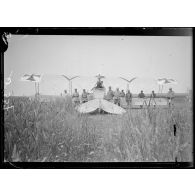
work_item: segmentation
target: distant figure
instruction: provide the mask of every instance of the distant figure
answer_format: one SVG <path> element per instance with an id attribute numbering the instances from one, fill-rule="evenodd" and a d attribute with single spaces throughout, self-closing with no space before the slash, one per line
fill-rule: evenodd
<path id="1" fill-rule="evenodd" d="M 188 102 L 191 103 L 192 99 L 192 90 L 189 90 L 187 96 L 186 97 Z"/>
<path id="2" fill-rule="evenodd" d="M 144 95 L 143 90 L 140 91 L 142 92 L 138 94 L 138 97 L 141 98 L 145 98 L 145 93 Z"/>
<path id="3" fill-rule="evenodd" d="M 150 98 L 156 98 L 156 95 L 154 91 L 153 90 L 150 96 Z"/>
<path id="4" fill-rule="evenodd" d="M 110 85 L 109 88 L 109 89 L 107 93 L 107 99 L 108 101 L 112 101 L 114 96 L 114 92 L 112 90 Z"/>
<path id="5" fill-rule="evenodd" d="M 67 97 L 68 95 L 67 90 L 64 90 L 63 97 Z"/>
<path id="6" fill-rule="evenodd" d="M 124 90 L 122 90 L 120 94 L 120 97 L 123 97 L 124 99 L 125 95 Z"/>
<path id="7" fill-rule="evenodd" d="M 156 102 L 154 98 L 156 98 L 156 95 L 154 91 L 153 90 L 150 96 L 149 105 L 149 106 L 152 105 L 155 107 L 156 106 Z"/>
<path id="8" fill-rule="evenodd" d="M 103 88 L 103 80 L 102 82 L 99 78 L 96 84 L 96 88 Z"/>
<path id="9" fill-rule="evenodd" d="M 175 95 L 174 91 L 171 89 L 173 88 L 169 88 L 169 92 L 168 90 L 167 96 L 169 107 L 171 106 L 172 102 L 173 98 L 174 100 Z"/>
<path id="10" fill-rule="evenodd" d="M 120 106 L 120 92 L 118 87 L 114 93 L 114 104 L 116 104 Z"/>
<path id="11" fill-rule="evenodd" d="M 126 105 L 125 97 L 125 93 L 123 89 L 120 94 L 120 106 L 125 107 Z"/>
<path id="12" fill-rule="evenodd" d="M 126 98 L 127 106 L 129 107 L 131 105 L 132 99 L 132 95 L 130 91 L 131 90 L 128 90 L 125 97 Z"/>
<path id="13" fill-rule="evenodd" d="M 79 92 L 78 94 L 77 89 L 75 89 L 75 91 L 72 96 L 73 102 L 76 106 L 77 105 L 80 103 L 79 96 Z"/>
<path id="14" fill-rule="evenodd" d="M 84 103 L 88 101 L 88 96 L 87 98 L 88 95 L 85 89 L 83 89 L 83 94 L 82 92 L 81 99 L 82 103 Z"/>
<path id="15" fill-rule="evenodd" d="M 35 98 L 38 99 L 39 99 L 40 95 L 40 93 L 38 92 L 35 93 Z M 23 96 L 24 96 L 24 95 L 23 94 Z"/>
<path id="16" fill-rule="evenodd" d="M 104 88 L 103 81 L 101 81 L 101 87 Z"/>

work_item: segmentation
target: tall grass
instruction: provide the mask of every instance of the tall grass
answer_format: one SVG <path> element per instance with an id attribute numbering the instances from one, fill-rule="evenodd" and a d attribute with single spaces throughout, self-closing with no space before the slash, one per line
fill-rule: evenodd
<path id="1" fill-rule="evenodd" d="M 161 162 L 165 161 L 174 162 L 177 158 L 177 161 L 192 161 L 192 111 L 186 107 L 178 109 L 162 109 L 158 108 L 154 109 L 149 109 L 129 110 L 125 115 L 111 115 L 107 114 L 99 115 L 94 115 L 80 114 L 75 111 L 70 99 L 66 100 L 58 99 L 54 101 L 42 103 L 36 100 L 20 99 L 11 99 L 14 106 L 14 111 L 5 112 L 5 122 L 4 126 L 5 144 L 4 156 L 6 161 L 16 161 L 31 162 L 36 161 L 45 162 L 49 161 L 58 162 L 73 162 L 77 161 L 82 162 L 114 161 L 119 162 L 123 161 L 138 162 Z M 176 127 L 176 136 L 174 136 L 174 131 Z"/>

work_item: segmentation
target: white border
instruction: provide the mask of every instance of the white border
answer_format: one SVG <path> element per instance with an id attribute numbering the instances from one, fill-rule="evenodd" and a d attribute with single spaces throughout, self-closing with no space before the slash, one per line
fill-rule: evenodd
<path id="1" fill-rule="evenodd" d="M 18 1 L 10 0 L 1 2 L 1 7 L 0 18 L 1 16 L 0 26 L 35 26 L 66 27 L 78 27 L 83 26 L 92 27 L 96 26 L 98 27 L 111 26 L 122 27 L 126 26 L 135 27 L 151 27 L 155 26 L 160 27 L 191 27 L 195 24 L 194 0 L 183 0 L 177 1 L 163 0 L 159 1 L 153 0 L 133 0 L 122 0 L 118 1 L 114 0 L 73 0 L 68 0 L 42 1 L 38 0 L 30 1 L 20 0 Z"/>
<path id="2" fill-rule="evenodd" d="M 0 26 L 28 26 L 73 27 L 102 27 L 106 26 L 127 27 L 173 27 L 177 26 L 182 27 L 188 27 L 195 26 L 195 15 L 193 1 L 172 1 L 168 0 L 160 1 L 153 0 L 143 1 L 128 1 L 122 0 L 118 1 L 100 0 L 93 1 L 89 0 L 77 1 L 73 0 L 69 1 L 42 1 L 38 0 L 30 1 L 21 0 L 17 1 L 10 0 L 1 2 L 0 22 Z M 194 191 L 193 187 L 194 183 L 194 170 L 128 170 L 101 170 L 96 170 L 0 170 L 0 176 L 1 194 L 34 194 L 80 194 L 96 194 L 100 195 L 105 194 L 115 194 L 119 195 L 128 194 L 156 194 L 189 194 Z"/>
<path id="3" fill-rule="evenodd" d="M 193 192 L 194 182 L 194 170 L 167 170 L 163 169 L 155 170 L 127 170 L 129 169 L 121 170 L 102 170 L 98 169 L 94 170 L 89 170 L 84 170 L 1 170 L 0 172 L 1 194 L 28 194 L 32 195 L 39 194 L 80 194 L 88 195 L 97 194 L 97 195 L 104 194 L 120 195 L 127 194 L 141 194 L 145 195 L 148 194 L 153 195 L 160 194 L 178 194 L 176 195 L 190 194 Z"/>

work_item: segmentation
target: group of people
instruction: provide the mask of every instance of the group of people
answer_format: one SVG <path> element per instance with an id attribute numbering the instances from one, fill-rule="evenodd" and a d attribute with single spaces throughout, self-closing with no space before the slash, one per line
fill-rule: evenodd
<path id="1" fill-rule="evenodd" d="M 169 90 L 167 94 L 166 93 L 166 97 L 168 101 L 168 105 L 171 106 L 172 102 L 173 98 L 174 100 L 175 95 L 174 90 L 173 92 L 172 88 L 169 88 Z M 143 90 L 141 90 L 141 91 L 138 95 L 139 98 L 145 98 L 146 97 L 144 93 L 143 94 Z M 150 96 L 150 98 L 156 98 L 157 97 L 154 91 L 153 90 Z"/>
<path id="2" fill-rule="evenodd" d="M 83 103 L 87 102 L 89 100 L 88 96 L 89 98 L 89 93 L 87 93 L 85 89 L 83 89 L 83 93 L 82 93 L 81 98 L 77 90 L 76 88 L 74 92 L 72 95 L 72 100 L 75 105 L 77 105 L 81 103 L 79 102 Z M 66 96 L 70 96 L 67 92 L 67 90 L 64 90 L 64 94 L 61 94 L 61 96 L 68 97 Z"/>
<path id="3" fill-rule="evenodd" d="M 175 95 L 174 90 L 173 92 L 172 88 L 169 88 L 169 90 L 167 94 L 166 93 L 166 97 L 168 101 L 168 105 L 171 106 L 173 104 L 172 100 L 174 99 Z M 145 98 L 146 97 L 144 93 L 143 94 L 143 89 L 138 95 L 139 98 Z M 156 98 L 157 97 L 154 91 L 153 90 L 150 96 L 150 98 Z"/>
<path id="4" fill-rule="evenodd" d="M 113 91 L 110 86 L 106 96 L 106 99 L 111 102 L 120 106 L 122 101 L 126 101 L 127 105 L 130 105 L 132 101 L 132 94 L 129 89 L 126 94 L 125 94 L 124 90 L 119 91 L 119 88 L 116 89 L 116 91 Z"/>
<path id="5" fill-rule="evenodd" d="M 111 87 L 112 86 L 110 86 L 106 94 L 105 99 L 109 101 L 114 103 L 115 104 L 121 106 L 125 101 L 128 107 L 129 106 L 130 106 L 132 102 L 132 94 L 129 89 L 125 95 L 124 89 L 120 91 L 118 87 L 116 90 L 117 91 L 113 91 Z M 79 94 L 76 88 L 74 92 L 72 95 L 72 97 L 74 104 L 78 105 L 80 102 L 83 103 L 88 102 L 89 100 L 89 95 L 90 95 L 84 88 L 81 96 Z M 169 90 L 166 97 L 168 100 L 169 105 L 170 105 L 172 100 L 173 100 L 174 96 L 174 92 L 171 87 Z M 141 91 L 138 95 L 139 98 L 146 98 L 146 96 L 143 91 L 142 89 Z M 155 92 L 153 90 L 149 98 L 156 98 L 157 96 Z M 64 92 L 64 96 L 68 95 L 67 91 L 65 89 Z"/>

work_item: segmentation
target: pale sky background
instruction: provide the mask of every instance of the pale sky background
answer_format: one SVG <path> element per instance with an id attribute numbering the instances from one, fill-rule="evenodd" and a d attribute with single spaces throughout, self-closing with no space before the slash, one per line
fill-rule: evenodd
<path id="1" fill-rule="evenodd" d="M 9 40 L 9 49 L 5 52 L 4 63 L 4 77 L 7 77 L 13 70 L 13 77 L 12 82 L 7 91 L 13 91 L 15 95 L 33 95 L 35 92 L 34 83 L 19 81 L 24 74 L 44 74 L 43 78 L 40 84 L 40 94 L 59 95 L 64 89 L 68 89 L 68 83 L 63 77 L 58 75 L 65 74 L 71 76 L 79 75 L 82 77 L 73 80 L 73 89 L 77 88 L 81 94 L 83 88 L 90 92 L 96 81 L 95 75 L 99 73 L 107 77 L 103 80 L 106 88 L 111 85 L 115 91 L 116 87 L 126 90 L 127 83 L 117 77 L 121 76 L 130 80 L 133 77 L 139 77 L 131 83 L 130 90 L 134 93 L 139 93 L 142 89 L 145 93 L 149 93 L 153 90 L 158 91 L 158 87 L 156 79 L 161 78 L 170 78 L 175 79 L 178 83 L 177 85 L 171 84 L 165 86 L 163 92 L 167 92 L 169 87 L 172 87 L 175 92 L 183 93 L 192 88 L 192 37 L 188 36 L 98 36 L 46 35 L 12 35 Z"/>

